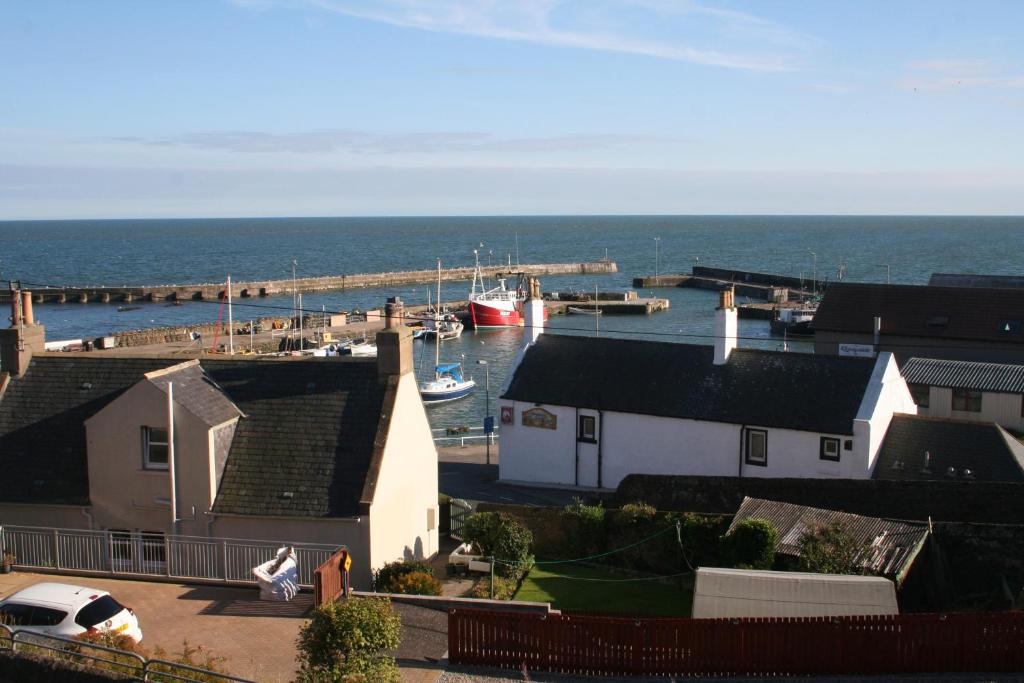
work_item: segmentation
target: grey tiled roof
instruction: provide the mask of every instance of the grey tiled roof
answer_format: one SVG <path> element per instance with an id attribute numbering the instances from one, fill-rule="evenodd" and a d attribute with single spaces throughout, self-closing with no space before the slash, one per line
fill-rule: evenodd
<path id="1" fill-rule="evenodd" d="M 1004 364 L 923 358 L 911 358 L 901 367 L 901 372 L 908 384 L 918 384 L 932 386 L 1018 394 L 1024 393 L 1024 365 Z"/>
<path id="2" fill-rule="evenodd" d="M 997 424 L 920 416 L 896 414 L 892 419 L 881 446 L 872 475 L 874 479 L 984 481 L 1024 482 L 1024 445 Z M 970 470 L 972 477 L 965 476 L 965 470 Z"/>
<path id="3" fill-rule="evenodd" d="M 783 428 L 831 434 L 849 434 L 874 368 L 875 359 L 778 352 L 750 349 L 735 349 L 724 366 L 713 364 L 713 347 L 661 342 L 544 334 L 525 354 L 502 398 L 521 401 L 659 416 Z"/>
<path id="4" fill-rule="evenodd" d="M 358 515 L 366 479 L 375 477 L 370 467 L 385 393 L 378 381 L 375 362 L 328 358 L 266 361 L 203 359 L 202 368 L 244 414 L 237 424 L 215 504 L 216 513 L 318 517 Z M 81 354 L 35 356 L 24 378 L 12 380 L 0 401 L 0 502 L 88 504 L 89 493 L 84 422 L 151 372 L 180 364 L 180 358 L 134 358 Z M 178 372 L 174 374 L 176 400 L 184 400 L 209 417 L 208 424 L 230 413 L 222 399 L 189 381 L 190 390 L 178 393 L 179 379 L 200 380 L 200 372 Z"/>
<path id="5" fill-rule="evenodd" d="M 11 380 L 0 402 L 0 502 L 87 504 L 89 495 L 84 422 L 144 377 L 145 373 L 175 364 L 180 361 L 154 358 L 102 358 L 79 354 L 65 354 L 58 356 L 38 356 L 33 358 L 24 378 Z"/>
<path id="6" fill-rule="evenodd" d="M 842 524 L 855 542 L 868 548 L 860 559 L 860 566 L 880 575 L 901 579 L 909 569 L 928 535 L 927 525 L 896 521 L 755 498 L 745 497 L 730 526 L 730 531 L 741 521 L 748 519 L 761 519 L 771 522 L 778 532 L 777 553 L 796 557 L 800 555 L 799 540 L 806 531 L 820 525 Z"/>
<path id="7" fill-rule="evenodd" d="M 962 274 L 932 273 L 928 285 L 935 286 L 977 287 L 990 288 L 1024 288 L 1024 276 L 1003 275 Z"/>
<path id="8" fill-rule="evenodd" d="M 166 394 L 168 384 L 173 383 L 174 401 L 211 427 L 214 427 L 241 416 L 239 409 L 215 382 L 210 378 L 196 360 L 177 368 L 169 368 L 165 370 L 149 373 L 148 380 Z"/>

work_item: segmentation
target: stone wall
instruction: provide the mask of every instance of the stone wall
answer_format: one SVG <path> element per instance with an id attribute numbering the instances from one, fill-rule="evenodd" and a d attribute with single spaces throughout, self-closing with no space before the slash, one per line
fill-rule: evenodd
<path id="1" fill-rule="evenodd" d="M 644 475 L 627 475 L 611 499 L 617 504 L 640 500 L 654 505 L 657 509 L 711 513 L 734 514 L 745 496 L 753 497 L 895 519 L 1002 524 L 1024 524 L 1024 484 L 995 482 L 909 481 L 822 479 L 786 479 Z"/>

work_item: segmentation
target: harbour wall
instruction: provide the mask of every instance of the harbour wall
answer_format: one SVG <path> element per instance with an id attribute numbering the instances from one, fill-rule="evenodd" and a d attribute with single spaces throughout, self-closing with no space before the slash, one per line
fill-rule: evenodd
<path id="1" fill-rule="evenodd" d="M 49 288 L 31 288 L 35 303 L 67 303 L 199 300 L 218 300 L 226 297 L 226 282 L 191 284 Z M 374 288 L 433 282 L 437 280 L 437 269 L 366 274 L 341 275 L 275 280 L 268 280 L 232 283 L 232 293 L 240 299 L 289 294 L 293 292 L 322 292 L 361 288 Z M 521 272 L 531 276 L 580 274 L 612 274 L 619 271 L 615 261 L 602 260 L 593 262 L 522 265 L 512 270 L 504 266 L 484 267 L 481 272 L 488 278 L 513 277 Z M 474 268 L 442 269 L 441 276 L 442 281 L 469 281 L 473 278 Z M 11 294 L 10 290 L 0 290 L 0 304 L 10 302 Z"/>

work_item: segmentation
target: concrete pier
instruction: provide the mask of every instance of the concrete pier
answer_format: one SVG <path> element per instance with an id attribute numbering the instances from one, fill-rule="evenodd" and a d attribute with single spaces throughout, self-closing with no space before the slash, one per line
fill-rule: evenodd
<path id="1" fill-rule="evenodd" d="M 233 283 L 233 291 L 238 298 L 286 295 L 294 290 L 302 293 L 335 291 L 358 288 L 387 287 L 402 285 L 437 282 L 437 270 L 427 270 L 329 276 L 291 279 Z M 150 285 L 104 287 L 32 288 L 39 302 L 61 303 L 71 298 L 82 303 L 114 299 L 159 301 L 218 300 L 226 295 L 226 282 L 183 285 Z M 510 271 L 506 266 L 483 267 L 482 271 L 489 280 L 504 277 L 512 279 L 521 272 L 531 276 L 579 274 L 613 274 L 619 271 L 615 261 L 602 260 L 593 262 L 520 265 Z M 442 270 L 442 281 L 471 281 L 474 268 L 452 268 Z M 0 304 L 9 303 L 10 291 L 0 289 Z"/>
<path id="2" fill-rule="evenodd" d="M 793 299 L 797 300 L 810 298 L 814 294 L 811 281 L 780 275 L 699 266 L 695 266 L 690 274 L 673 274 L 634 278 L 633 286 L 639 288 L 676 287 L 691 287 L 718 291 L 729 287 L 733 288 L 738 296 L 757 299 L 775 303 L 783 303 Z"/>

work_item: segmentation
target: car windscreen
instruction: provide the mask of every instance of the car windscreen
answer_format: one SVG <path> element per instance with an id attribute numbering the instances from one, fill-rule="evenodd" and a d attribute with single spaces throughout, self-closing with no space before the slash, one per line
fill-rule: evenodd
<path id="1" fill-rule="evenodd" d="M 90 628 L 98 625 L 110 619 L 125 608 L 109 595 L 105 595 L 91 602 L 79 611 L 75 618 L 75 622 L 79 625 L 85 628 Z"/>

